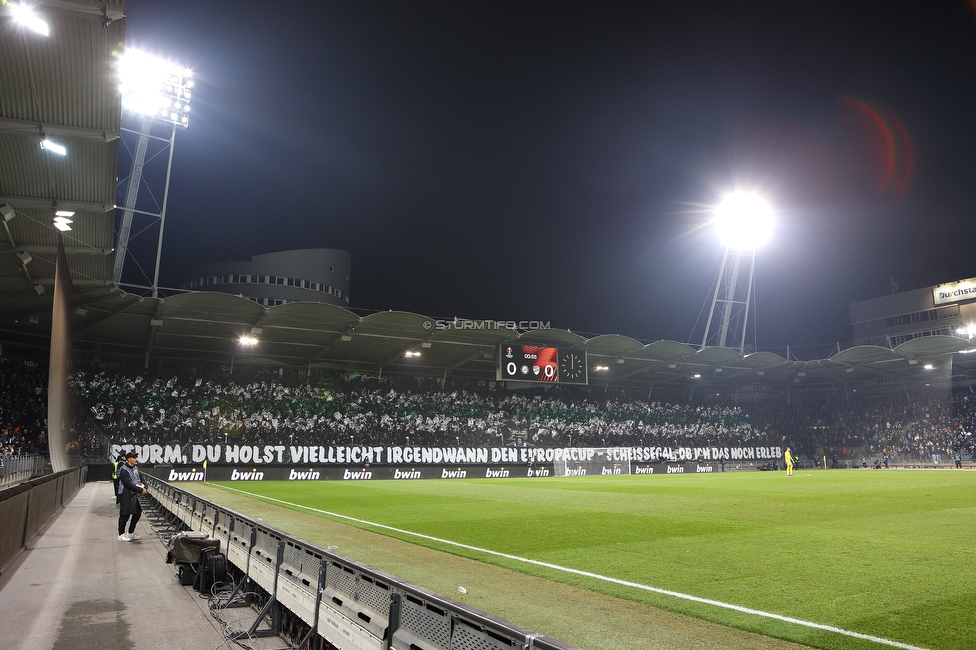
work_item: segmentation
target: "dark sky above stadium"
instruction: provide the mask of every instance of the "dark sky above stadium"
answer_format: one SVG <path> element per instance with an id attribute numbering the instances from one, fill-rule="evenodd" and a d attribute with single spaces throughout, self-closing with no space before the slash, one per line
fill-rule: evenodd
<path id="1" fill-rule="evenodd" d="M 735 187 L 761 191 L 777 209 L 777 230 L 757 260 L 758 345 L 783 354 L 788 343 L 803 355 L 804 346 L 850 341 L 848 302 L 888 294 L 893 279 L 903 291 L 976 275 L 971 243 L 976 191 L 976 13 L 967 1 L 709 2 L 248 2 L 216 0 L 132 0 L 127 10 L 127 45 L 163 54 L 193 68 L 196 76 L 190 128 L 177 136 L 163 253 L 162 284 L 177 287 L 192 264 L 293 248 L 342 248 L 353 253 L 352 308 L 413 311 L 434 317 L 542 321 L 583 333 L 621 333 L 645 340 L 690 340 L 717 273 L 723 249 L 707 226 L 708 208 Z"/>

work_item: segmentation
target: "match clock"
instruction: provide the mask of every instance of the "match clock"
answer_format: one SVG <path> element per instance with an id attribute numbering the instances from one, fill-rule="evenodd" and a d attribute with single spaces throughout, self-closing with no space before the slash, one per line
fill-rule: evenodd
<path id="1" fill-rule="evenodd" d="M 583 355 L 574 351 L 560 351 L 559 366 L 560 374 L 560 378 L 563 383 L 586 383 L 586 370 L 585 361 Z"/>

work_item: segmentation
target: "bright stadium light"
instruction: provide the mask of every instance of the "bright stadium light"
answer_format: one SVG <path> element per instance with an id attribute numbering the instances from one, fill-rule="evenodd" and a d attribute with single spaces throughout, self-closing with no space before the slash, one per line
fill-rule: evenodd
<path id="1" fill-rule="evenodd" d="M 46 150 L 58 155 L 65 156 L 67 152 L 66 147 L 58 144 L 46 138 L 41 141 L 40 145 L 42 149 Z"/>
<path id="2" fill-rule="evenodd" d="M 9 8 L 9 12 L 15 22 L 37 33 L 48 37 L 50 33 L 49 25 L 35 13 L 33 8 L 25 4 L 12 4 Z"/>
<path id="3" fill-rule="evenodd" d="M 256 337 L 249 335 L 245 335 L 240 337 L 239 341 L 242 346 L 246 347 L 250 347 L 254 346 L 258 344 L 258 340 Z"/>
<path id="4" fill-rule="evenodd" d="M 188 127 L 190 97 L 193 84 L 192 71 L 168 60 L 135 50 L 128 50 L 119 57 L 117 65 L 123 109 L 184 127 Z"/>
<path id="5" fill-rule="evenodd" d="M 73 223 L 73 220 L 67 217 L 63 216 L 55 216 L 53 220 L 53 224 L 58 230 L 63 232 L 71 230 L 71 223 Z"/>
<path id="6" fill-rule="evenodd" d="M 714 224 L 719 237 L 726 248 L 719 274 L 717 278 L 702 342 L 702 349 L 710 344 L 720 347 L 736 347 L 740 354 L 745 354 L 746 327 L 748 322 L 754 284 L 756 250 L 770 239 L 773 228 L 773 210 L 765 200 L 756 194 L 742 191 L 737 191 L 726 196 L 714 210 Z"/>
<path id="7" fill-rule="evenodd" d="M 964 337 L 970 339 L 976 337 L 976 325 L 972 324 L 969 324 L 964 326 L 957 329 L 956 332 L 957 336 Z"/>
<path id="8" fill-rule="evenodd" d="M 773 211 L 767 202 L 755 194 L 738 191 L 727 196 L 715 209 L 715 226 L 722 242 L 730 248 L 737 250 L 754 250 L 766 243 L 772 234 L 773 224 Z"/>

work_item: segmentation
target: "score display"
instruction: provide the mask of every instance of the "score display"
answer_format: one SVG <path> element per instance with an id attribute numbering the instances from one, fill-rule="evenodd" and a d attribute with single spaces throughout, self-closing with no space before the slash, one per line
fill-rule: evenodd
<path id="1" fill-rule="evenodd" d="M 499 354 L 499 362 L 496 373 L 496 380 L 526 381 L 531 382 L 535 381 L 568 384 L 588 384 L 588 379 L 585 352 L 544 346 L 511 344 L 501 344 Z"/>

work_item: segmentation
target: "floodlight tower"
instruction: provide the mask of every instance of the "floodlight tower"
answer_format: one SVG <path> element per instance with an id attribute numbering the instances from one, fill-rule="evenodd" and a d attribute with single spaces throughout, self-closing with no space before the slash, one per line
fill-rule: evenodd
<path id="1" fill-rule="evenodd" d="M 726 248 L 716 284 L 701 346 L 736 347 L 734 340 L 730 342 L 729 337 L 735 338 L 738 334 L 738 351 L 744 355 L 746 330 L 754 283 L 756 249 L 767 241 L 772 232 L 773 212 L 769 205 L 759 196 L 743 192 L 735 192 L 725 198 L 715 210 L 715 227 Z M 713 330 L 713 320 L 717 312 L 720 320 Z"/>
<path id="2" fill-rule="evenodd" d="M 191 88 L 193 83 L 191 70 L 165 60 L 136 50 L 128 50 L 117 60 L 123 112 L 135 118 L 142 117 L 138 130 L 122 127 L 121 131 L 135 134 L 138 138 L 133 156 L 131 172 L 127 180 L 126 195 L 116 252 L 113 278 L 116 284 L 120 283 L 127 254 L 133 217 L 136 213 L 158 219 L 159 225 L 154 272 L 151 287 L 152 297 L 158 297 L 158 281 L 162 242 L 173 157 L 173 150 L 177 128 L 188 128 Z M 154 203 L 157 193 L 150 191 L 156 211 L 140 210 L 136 208 L 140 188 L 144 181 L 148 184 L 143 172 L 150 140 L 163 144 L 163 151 L 168 150 L 168 159 L 162 191 L 162 205 Z M 154 135 L 153 128 L 159 124 L 165 135 Z"/>

